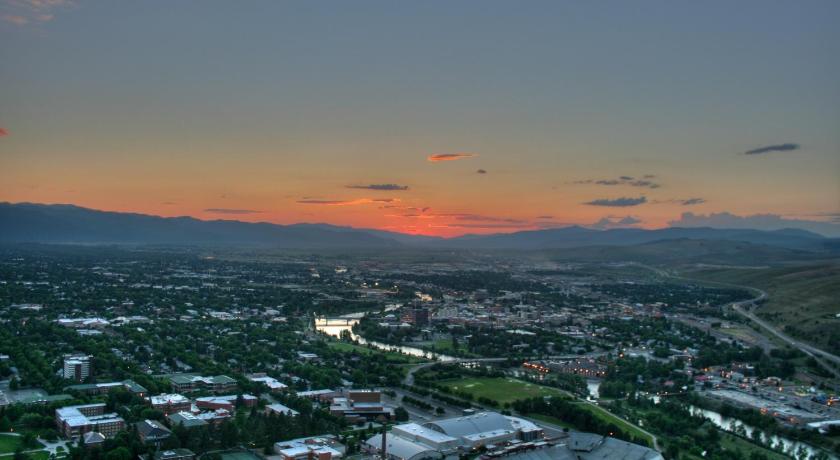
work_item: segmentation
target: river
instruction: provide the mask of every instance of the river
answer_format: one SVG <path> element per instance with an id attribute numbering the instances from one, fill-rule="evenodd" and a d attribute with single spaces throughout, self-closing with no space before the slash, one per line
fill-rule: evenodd
<path id="1" fill-rule="evenodd" d="M 443 362 L 458 360 L 459 358 L 439 353 L 435 353 L 415 347 L 392 345 L 366 339 L 356 334 L 352 331 L 352 327 L 359 322 L 358 317 L 347 315 L 340 318 L 316 318 L 315 323 L 316 330 L 335 337 L 341 337 L 342 331 L 349 331 L 352 339 L 362 345 L 367 345 L 381 350 L 394 351 L 408 355 Z"/>
<path id="2" fill-rule="evenodd" d="M 757 431 L 760 433 L 761 444 L 770 447 L 775 450 L 780 451 L 797 459 L 801 459 L 799 453 L 803 452 L 807 454 L 806 459 L 815 458 L 818 453 L 823 451 L 806 444 L 786 438 L 774 435 L 769 435 L 759 430 L 736 419 L 724 417 L 717 412 L 697 407 L 692 405 L 688 408 L 693 415 L 701 416 L 710 421 L 718 427 L 725 431 L 733 433 L 739 431 L 749 439 L 753 439 L 753 433 Z M 838 457 L 826 452 L 829 459 L 838 460 Z"/>

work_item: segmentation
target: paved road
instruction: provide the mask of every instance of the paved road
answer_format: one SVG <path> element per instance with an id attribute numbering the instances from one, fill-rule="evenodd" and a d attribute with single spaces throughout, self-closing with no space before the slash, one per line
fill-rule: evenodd
<path id="1" fill-rule="evenodd" d="M 817 348 L 792 338 L 780 331 L 770 324 L 755 315 L 752 311 L 755 307 L 755 302 L 766 298 L 766 294 L 762 290 L 762 295 L 753 300 L 735 303 L 731 305 L 734 311 L 754 322 L 781 340 L 809 356 L 813 357 L 826 370 L 830 372 L 836 377 L 840 378 L 840 372 L 833 366 L 826 364 L 823 360 L 830 361 L 836 365 L 840 365 L 840 357 Z"/>
<path id="2" fill-rule="evenodd" d="M 753 312 L 759 302 L 765 300 L 769 297 L 765 291 L 751 286 L 747 286 L 682 277 L 661 269 L 642 264 L 636 265 L 653 271 L 659 275 L 664 277 L 697 283 L 698 282 L 748 290 L 758 294 L 754 298 L 743 301 L 732 303 L 728 305 L 737 313 L 754 322 L 774 336 L 791 346 L 814 358 L 821 367 L 840 379 L 840 371 L 835 367 L 840 364 L 840 357 L 793 338 L 782 332 L 769 323 L 756 316 Z M 836 366 L 830 365 L 825 361 L 831 362 Z"/>

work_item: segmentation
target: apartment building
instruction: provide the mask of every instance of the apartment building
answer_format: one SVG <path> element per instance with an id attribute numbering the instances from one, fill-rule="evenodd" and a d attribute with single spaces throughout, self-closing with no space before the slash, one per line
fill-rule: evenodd
<path id="1" fill-rule="evenodd" d="M 63 364 L 63 369 L 62 376 L 66 379 L 81 382 L 88 378 L 91 374 L 92 370 L 92 363 L 93 357 L 88 355 L 72 354 L 64 355 Z"/>

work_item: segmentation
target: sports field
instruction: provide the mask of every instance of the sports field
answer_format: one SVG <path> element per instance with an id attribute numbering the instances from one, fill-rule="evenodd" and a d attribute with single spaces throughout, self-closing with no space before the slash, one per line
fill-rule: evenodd
<path id="1" fill-rule="evenodd" d="M 559 396 L 567 394 L 559 389 L 535 384 L 512 378 L 492 377 L 480 377 L 478 378 L 466 378 L 440 382 L 443 385 L 453 390 L 470 393 L 475 398 L 487 398 L 502 404 L 524 399 L 543 396 Z"/>

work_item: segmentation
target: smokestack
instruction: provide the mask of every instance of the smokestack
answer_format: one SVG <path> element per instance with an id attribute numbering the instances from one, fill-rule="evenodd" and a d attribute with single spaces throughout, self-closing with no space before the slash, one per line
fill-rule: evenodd
<path id="1" fill-rule="evenodd" d="M 381 447 L 381 452 L 382 458 L 383 460 L 387 460 L 387 444 L 386 440 L 387 434 L 387 424 L 383 424 L 382 440 Z"/>

